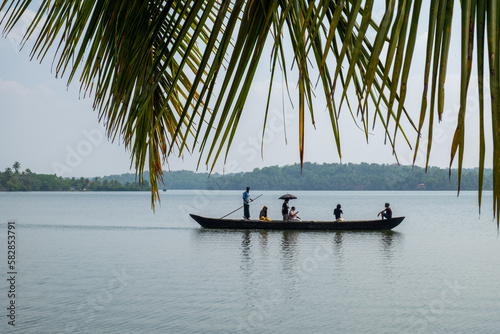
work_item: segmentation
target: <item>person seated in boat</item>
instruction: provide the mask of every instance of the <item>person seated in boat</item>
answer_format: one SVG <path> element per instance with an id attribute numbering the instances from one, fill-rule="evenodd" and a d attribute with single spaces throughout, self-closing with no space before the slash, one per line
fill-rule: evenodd
<path id="1" fill-rule="evenodd" d="M 377 216 L 378 216 L 382 215 L 382 219 L 386 218 L 387 219 L 391 219 L 392 217 L 392 210 L 389 203 L 385 203 L 385 209 L 380 212 L 379 212 Z"/>
<path id="2" fill-rule="evenodd" d="M 267 210 L 268 210 L 267 206 L 264 206 L 260 212 L 259 217 L 260 220 L 267 221 L 271 221 L 267 216 Z"/>
<path id="3" fill-rule="evenodd" d="M 302 220 L 297 216 L 298 212 L 294 206 L 293 205 L 289 213 L 289 221 L 293 221 L 297 222 Z"/>
<path id="4" fill-rule="evenodd" d="M 338 204 L 337 205 L 333 212 L 337 221 L 341 221 L 341 220 L 343 221 L 342 217 L 341 219 L 341 214 L 343 214 L 343 211 L 341 210 L 341 206 L 342 205 Z"/>

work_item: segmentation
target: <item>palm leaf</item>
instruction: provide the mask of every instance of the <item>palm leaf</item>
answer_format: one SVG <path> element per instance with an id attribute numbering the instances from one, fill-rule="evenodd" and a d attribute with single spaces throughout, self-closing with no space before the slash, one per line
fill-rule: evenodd
<path id="1" fill-rule="evenodd" d="M 396 137 L 399 131 L 411 148 L 408 131 L 416 131 L 415 153 L 419 147 L 424 124 L 428 122 L 426 166 L 430 161 L 435 113 L 441 119 L 444 108 L 444 92 L 453 15 L 454 0 L 431 0 L 423 94 L 419 120 L 416 126 L 405 108 L 408 81 L 420 19 L 421 1 L 388 0 L 381 20 L 377 23 L 372 17 L 374 0 L 269 1 L 217 0 L 193 1 L 184 0 L 152 1 L 71 0 L 58 2 L 42 0 L 22 42 L 34 39 L 31 57 L 41 60 L 54 53 L 53 67 L 57 77 L 67 76 L 69 84 L 78 76 L 82 94 L 92 96 L 95 108 L 111 139 L 124 141 L 141 182 L 144 168 L 148 168 L 153 191 L 152 204 L 158 199 L 157 183 L 162 177 L 162 165 L 173 153 L 180 156 L 198 149 L 200 161 L 212 170 L 222 154 L 227 158 L 250 93 L 251 85 L 267 43 L 272 43 L 270 81 L 264 116 L 263 137 L 267 120 L 276 68 L 280 67 L 285 86 L 290 97 L 289 70 L 298 73 L 297 87 L 299 155 L 303 164 L 306 115 L 307 111 L 313 126 L 315 121 L 313 76 L 321 84 L 338 153 L 341 157 L 339 116 L 344 105 L 368 140 L 370 118 L 383 126 L 386 138 L 396 154 Z M 466 102 L 472 64 L 473 46 L 476 39 L 480 111 L 479 203 L 481 198 L 485 153 L 485 122 L 483 101 L 484 79 L 483 71 L 484 39 L 487 38 L 489 83 L 491 91 L 493 145 L 494 211 L 498 220 L 500 211 L 500 134 L 499 5 L 494 1 L 462 0 L 462 25 L 461 96 L 456 130 L 451 149 L 451 163 L 457 152 L 460 178 L 464 154 Z M 33 4 L 30 0 L 4 0 L 0 7 L 5 13 L 0 22 L 6 35 Z M 286 67 L 288 54 L 291 54 L 291 68 Z M 385 52 L 386 56 L 383 61 L 379 56 Z M 285 51 L 290 46 L 293 52 Z"/>

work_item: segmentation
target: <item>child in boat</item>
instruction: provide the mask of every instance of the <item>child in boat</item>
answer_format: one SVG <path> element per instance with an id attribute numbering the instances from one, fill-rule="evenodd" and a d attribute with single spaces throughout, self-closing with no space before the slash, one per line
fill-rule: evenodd
<path id="1" fill-rule="evenodd" d="M 267 210 L 268 210 L 267 206 L 264 206 L 260 212 L 259 216 L 260 218 L 258 219 L 266 221 L 271 221 L 267 216 Z"/>
<path id="2" fill-rule="evenodd" d="M 297 216 L 298 212 L 294 206 L 293 205 L 289 213 L 289 221 L 293 221 L 297 222 L 302 220 Z"/>
<path id="3" fill-rule="evenodd" d="M 380 212 L 379 212 L 377 216 L 378 216 L 382 215 L 382 219 L 386 218 L 387 219 L 391 219 L 392 217 L 392 210 L 389 203 L 385 203 L 385 209 Z"/>

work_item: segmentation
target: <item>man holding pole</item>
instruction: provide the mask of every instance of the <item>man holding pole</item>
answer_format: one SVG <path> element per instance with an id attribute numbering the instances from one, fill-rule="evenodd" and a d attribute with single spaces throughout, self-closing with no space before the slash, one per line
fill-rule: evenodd
<path id="1" fill-rule="evenodd" d="M 243 192 L 243 197 L 242 195 L 243 200 L 244 212 L 244 219 L 249 220 L 250 218 L 250 202 L 254 200 L 250 198 L 250 193 L 249 195 L 250 189 L 250 187 L 247 187 L 245 192 Z"/>
<path id="2" fill-rule="evenodd" d="M 251 188 L 247 187 L 247 191 L 243 193 L 243 205 L 227 214 L 221 217 L 220 219 L 222 219 L 234 213 L 239 210 L 243 207 L 245 208 L 244 211 L 245 219 L 249 219 L 250 216 L 249 211 L 249 202 L 251 202 L 257 199 L 263 195 L 264 194 L 262 194 L 258 196 L 253 199 L 250 199 L 249 191 L 250 189 Z"/>

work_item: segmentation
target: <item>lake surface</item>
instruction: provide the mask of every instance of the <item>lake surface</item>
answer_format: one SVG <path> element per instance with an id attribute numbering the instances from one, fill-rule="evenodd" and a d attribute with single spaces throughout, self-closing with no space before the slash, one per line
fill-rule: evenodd
<path id="1" fill-rule="evenodd" d="M 150 194 L 146 192 L 107 193 L 63 192 L 0 193 L 0 285 L 0 333 L 452 333 L 497 333 L 500 325 L 500 241 L 491 208 L 492 192 L 484 193 L 482 215 L 478 214 L 476 192 L 462 192 L 458 198 L 455 192 L 295 192 L 298 199 L 292 201 L 303 219 L 332 219 L 332 211 L 337 203 L 341 203 L 345 219 L 374 219 L 386 201 L 390 202 L 395 216 L 405 215 L 406 219 L 391 232 L 332 232 L 203 230 L 189 217 L 188 212 L 219 218 L 241 206 L 241 191 L 169 191 L 161 193 L 161 203 L 153 214 L 150 208 Z M 7 230 L 9 221 L 16 221 L 15 327 L 8 324 L 9 290 L 7 259 Z M 268 206 L 270 219 L 280 219 L 281 192 L 269 191 L 251 204 L 251 216 L 256 217 L 263 205 Z M 242 209 L 229 217 L 242 217 Z M 251 190 L 252 198 L 263 193 Z"/>

